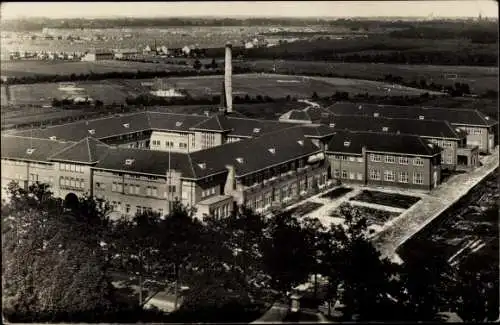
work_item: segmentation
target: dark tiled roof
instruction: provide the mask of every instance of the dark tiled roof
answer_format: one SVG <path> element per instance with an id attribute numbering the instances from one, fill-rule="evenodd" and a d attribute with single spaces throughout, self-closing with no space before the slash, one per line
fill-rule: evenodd
<path id="1" fill-rule="evenodd" d="M 17 135 L 28 137 L 32 136 L 38 138 L 43 138 L 47 139 L 54 136 L 58 139 L 73 141 L 78 141 L 88 136 L 91 136 L 97 139 L 101 139 L 117 135 L 136 132 L 150 129 L 149 123 L 146 113 L 142 112 L 141 113 L 127 114 L 83 121 L 79 121 L 67 124 L 54 126 L 50 126 L 44 129 L 40 129 L 28 130 L 15 133 Z"/>
<path id="2" fill-rule="evenodd" d="M 442 150 L 437 146 L 417 136 L 399 134 L 399 135 L 376 132 L 361 132 L 337 131 L 328 144 L 327 152 L 339 152 L 361 154 L 363 145 L 367 151 L 386 152 L 406 154 L 432 156 L 439 153 Z"/>
<path id="3" fill-rule="evenodd" d="M 303 125 L 302 128 L 305 136 L 312 137 L 321 138 L 333 135 L 335 132 L 333 128 L 327 125 Z"/>
<path id="4" fill-rule="evenodd" d="M 260 137 L 243 140 L 239 142 L 231 143 L 201 151 L 195 152 L 190 154 L 195 174 L 198 178 L 225 171 L 227 165 L 232 165 L 235 169 L 236 175 L 240 176 L 297 158 L 303 156 L 313 154 L 320 151 L 310 140 L 304 137 L 303 127 L 297 126 L 269 133 Z M 274 154 L 268 149 L 275 149 Z M 237 162 L 240 157 L 243 162 Z M 205 164 L 204 168 L 199 164 Z"/>
<path id="5" fill-rule="evenodd" d="M 69 161 L 85 163 L 89 164 L 98 162 L 101 159 L 107 154 L 108 150 L 108 146 L 100 141 L 90 137 L 86 137 L 80 141 L 71 145 L 59 152 L 50 157 L 50 160 L 61 161 Z"/>
<path id="6" fill-rule="evenodd" d="M 249 137 L 253 137 L 272 132 L 282 129 L 290 128 L 296 126 L 289 123 L 281 123 L 277 121 L 243 118 L 229 117 L 228 120 L 233 130 L 230 134 L 234 136 Z"/>
<path id="7" fill-rule="evenodd" d="M 48 162 L 51 155 L 73 144 L 72 142 L 63 142 L 44 139 L 32 139 L 24 137 L 10 136 L 2 136 L 1 141 L 1 158 L 21 159 L 39 161 Z M 35 150 L 29 155 L 28 153 L 29 147 Z"/>
<path id="8" fill-rule="evenodd" d="M 224 113 L 218 113 L 220 114 L 216 114 L 209 118 L 191 127 L 192 130 L 202 130 L 222 132 L 227 132 L 232 130 L 233 129 L 228 121 L 228 120 Z"/>
<path id="9" fill-rule="evenodd" d="M 465 109 L 443 108 L 408 106 L 386 105 L 381 105 L 366 103 L 339 102 L 327 108 L 331 112 L 340 115 L 363 115 L 372 116 L 377 112 L 381 117 L 418 119 L 422 116 L 424 119 L 437 120 L 445 120 L 453 124 L 457 124 L 480 125 L 489 126 L 497 124 L 497 121 L 485 115 L 477 110 Z"/>
<path id="10" fill-rule="evenodd" d="M 450 125 L 447 121 L 439 120 L 420 120 L 408 119 L 378 118 L 370 116 L 346 115 L 338 115 L 331 117 L 330 123 L 335 130 L 365 131 L 410 134 L 431 137 L 448 138 L 459 139 L 464 137 L 460 134 L 458 134 L 455 128 Z"/>
<path id="11" fill-rule="evenodd" d="M 148 115 L 150 128 L 154 130 L 166 130 L 184 132 L 189 132 L 190 128 L 209 119 L 209 117 L 197 115 L 179 114 L 168 113 L 154 112 L 148 112 L 147 115 Z"/>
<path id="12" fill-rule="evenodd" d="M 107 155 L 94 167 L 104 169 L 120 171 L 125 171 L 165 176 L 169 168 L 169 153 L 162 151 L 146 150 L 126 148 L 117 148 L 109 147 Z M 170 155 L 170 167 L 171 169 L 182 173 L 182 177 L 192 178 L 193 176 L 192 170 L 188 154 L 182 153 L 172 153 Z M 132 164 L 128 165 L 125 164 L 127 159 L 133 159 Z"/>

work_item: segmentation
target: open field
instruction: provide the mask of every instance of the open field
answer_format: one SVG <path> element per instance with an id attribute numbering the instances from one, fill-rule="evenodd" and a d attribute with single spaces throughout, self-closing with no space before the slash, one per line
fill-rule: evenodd
<path id="1" fill-rule="evenodd" d="M 110 60 L 105 60 L 93 62 L 75 61 L 50 61 L 28 60 L 22 61 L 2 61 L 1 68 L 1 76 L 17 77 L 37 75 L 56 75 L 87 74 L 92 73 L 123 72 L 150 71 L 185 70 L 190 68 L 189 66 L 160 63 L 150 63 Z"/>
<path id="2" fill-rule="evenodd" d="M 336 75 L 371 80 L 376 80 L 382 78 L 389 74 L 402 77 L 405 82 L 418 81 L 422 79 L 426 80 L 429 85 L 432 82 L 443 85 L 452 85 L 457 82 L 470 84 L 471 92 L 480 94 L 490 89 L 495 91 L 498 87 L 498 67 L 458 66 L 422 65 L 358 63 L 327 62 L 323 61 L 259 60 L 246 62 L 251 67 L 257 69 L 266 69 L 271 70 L 276 63 L 276 72 L 300 74 L 315 73 L 332 73 Z"/>
<path id="3" fill-rule="evenodd" d="M 389 84 L 374 81 L 353 79 L 309 77 L 263 74 L 233 75 L 233 96 L 243 97 L 247 95 L 254 97 L 258 95 L 276 98 L 289 96 L 300 98 L 310 98 L 315 91 L 320 96 L 330 96 L 336 92 L 365 93 L 376 95 L 418 95 L 424 92 L 418 89 L 403 87 L 394 87 Z M 144 84 L 155 80 L 151 79 L 136 80 L 132 79 L 112 79 L 114 80 L 79 82 L 75 83 L 78 90 L 76 95 L 100 100 L 106 103 L 124 103 L 127 97 L 134 97 L 146 93 L 150 90 Z M 61 99 L 73 94 L 61 89 L 59 83 L 42 83 L 38 84 L 9 85 L 9 99 L 13 105 L 28 104 L 36 104 L 41 105 L 51 103 L 52 98 Z M 186 90 L 191 97 L 198 98 L 211 97 L 220 94 L 223 76 L 201 76 L 199 77 L 173 78 L 163 78 L 166 87 L 174 87 Z M 2 104 L 6 104 L 6 88 L 2 85 Z"/>

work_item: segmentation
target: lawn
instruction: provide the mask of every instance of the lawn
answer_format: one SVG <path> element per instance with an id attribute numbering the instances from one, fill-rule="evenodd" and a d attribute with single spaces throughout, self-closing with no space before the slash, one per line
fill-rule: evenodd
<path id="1" fill-rule="evenodd" d="M 95 73 L 118 72 L 152 71 L 177 70 L 184 70 L 190 68 L 189 66 L 163 63 L 150 63 L 110 60 L 106 60 L 93 62 L 77 61 L 51 61 L 29 60 L 23 61 L 2 61 L 1 74 L 13 77 L 21 77 L 31 75 L 55 75 L 88 74 L 91 72 Z"/>
<path id="2" fill-rule="evenodd" d="M 252 97 L 259 96 L 277 98 L 282 98 L 288 96 L 299 98 L 310 98 L 315 91 L 319 96 L 330 96 L 338 91 L 347 91 L 353 93 L 367 93 L 375 95 L 387 95 L 387 89 L 392 89 L 389 95 L 418 95 L 424 91 L 411 88 L 391 88 L 392 86 L 385 83 L 366 80 L 335 78 L 308 77 L 281 75 L 259 74 L 243 74 L 241 75 L 233 75 L 233 96 L 243 97 L 247 94 Z M 59 83 L 48 83 L 13 85 L 9 86 L 9 94 L 10 100 L 14 105 L 31 104 L 42 105 L 51 103 L 51 98 L 61 99 L 71 95 L 86 96 L 100 100 L 107 104 L 116 103 L 124 103 L 126 98 L 148 93 L 150 88 L 147 84 L 155 81 L 153 79 L 113 79 L 111 80 L 76 82 L 75 90 L 71 93 L 61 88 Z M 223 75 L 176 78 L 164 78 L 164 87 L 169 88 L 185 89 L 189 95 L 195 98 L 211 98 L 216 95 L 220 95 Z M 2 94 L 6 94 L 5 86 L 2 86 Z"/>
<path id="3" fill-rule="evenodd" d="M 348 205 L 353 209 L 359 211 L 362 217 L 366 218 L 368 225 L 375 225 L 382 226 L 388 221 L 400 215 L 399 213 L 386 211 L 367 207 L 361 206 L 356 206 Z M 338 209 L 331 212 L 330 217 L 339 217 L 340 213 Z"/>
<path id="4" fill-rule="evenodd" d="M 352 189 L 350 188 L 340 187 L 326 193 L 326 194 L 321 195 L 320 198 L 328 198 L 332 200 L 336 199 L 343 196 L 348 193 L 352 191 Z"/>
<path id="5" fill-rule="evenodd" d="M 363 202 L 376 204 L 388 206 L 398 208 L 404 209 L 408 209 L 420 200 L 420 198 L 406 195 L 390 193 L 381 192 L 377 191 L 363 190 L 361 193 L 350 199 Z"/>
<path id="6" fill-rule="evenodd" d="M 248 63 L 248 65 L 257 69 L 272 69 L 274 64 L 276 64 L 277 72 L 283 72 L 299 74 L 316 73 L 332 73 L 336 75 L 371 80 L 377 80 L 384 77 L 388 74 L 402 77 L 405 82 L 424 79 L 437 84 L 448 85 L 452 85 L 456 82 L 465 83 L 469 84 L 473 93 L 482 93 L 490 89 L 496 89 L 498 77 L 498 67 L 460 66 L 422 65 L 400 64 L 349 63 L 317 61 L 274 60 L 256 60 Z M 454 73 L 457 79 L 449 79 Z"/>
<path id="7" fill-rule="evenodd" d="M 288 211 L 292 214 L 294 214 L 299 216 L 303 216 L 312 212 L 318 209 L 323 206 L 323 204 L 314 202 L 306 202 L 289 210 Z"/>

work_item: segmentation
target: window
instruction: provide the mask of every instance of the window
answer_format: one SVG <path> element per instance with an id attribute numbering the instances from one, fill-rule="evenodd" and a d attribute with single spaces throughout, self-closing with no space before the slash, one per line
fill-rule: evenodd
<path id="1" fill-rule="evenodd" d="M 174 185 L 169 185 L 168 188 L 168 192 L 171 193 L 175 193 L 176 191 L 176 186 Z"/>
<path id="2" fill-rule="evenodd" d="M 406 165 L 408 165 L 408 157 L 399 157 L 399 164 Z"/>
<path id="3" fill-rule="evenodd" d="M 147 192 L 147 196 L 151 196 L 152 188 L 148 186 L 147 189 L 146 194 Z"/>
<path id="4" fill-rule="evenodd" d="M 423 166 L 424 164 L 423 158 L 422 160 L 420 157 L 416 157 L 418 158 L 414 158 L 413 161 L 413 165 L 418 166 Z"/>
<path id="5" fill-rule="evenodd" d="M 354 162 L 355 161 L 355 157 L 351 157 L 353 156 L 349 157 L 349 161 Z"/>
<path id="6" fill-rule="evenodd" d="M 454 160 L 452 155 L 447 155 L 446 158 L 446 164 L 450 164 L 450 165 L 454 163 Z"/>
<path id="7" fill-rule="evenodd" d="M 375 169 L 371 169 L 369 175 L 371 180 L 380 180 L 380 171 Z"/>
<path id="8" fill-rule="evenodd" d="M 126 204 L 126 213 L 129 213 L 130 212 L 130 208 L 131 208 L 130 204 Z"/>
<path id="9" fill-rule="evenodd" d="M 152 190 L 152 196 L 157 197 L 158 196 L 158 192 L 156 187 L 153 187 Z"/>
<path id="10" fill-rule="evenodd" d="M 408 172 L 404 171 L 399 173 L 399 182 L 402 183 L 408 183 Z"/>
<path id="11" fill-rule="evenodd" d="M 358 157 L 356 160 L 358 161 L 356 162 L 362 163 L 363 162 L 363 158 L 362 157 Z"/>
<path id="12" fill-rule="evenodd" d="M 140 192 L 140 186 L 139 185 L 135 185 L 135 193 L 137 196 Z"/>
<path id="13" fill-rule="evenodd" d="M 342 178 L 347 178 L 347 171 L 346 170 L 342 170 Z"/>
<path id="14" fill-rule="evenodd" d="M 357 176 L 357 180 L 362 180 L 363 178 L 363 177 L 362 173 L 359 173 L 358 171 Z"/>
<path id="15" fill-rule="evenodd" d="M 389 156 L 385 156 L 385 162 L 388 163 L 395 163 L 396 161 L 395 157 L 393 156 L 387 155 Z"/>
<path id="16" fill-rule="evenodd" d="M 387 181 L 394 182 L 395 180 L 395 175 L 394 171 L 390 170 L 385 170 L 384 173 L 384 180 Z"/>
<path id="17" fill-rule="evenodd" d="M 355 180 L 355 173 L 354 172 L 350 172 L 349 175 L 349 179 L 353 180 L 354 178 Z"/>
<path id="18" fill-rule="evenodd" d="M 112 190 L 114 193 L 117 189 L 117 186 L 115 182 L 113 182 L 112 185 Z"/>
<path id="19" fill-rule="evenodd" d="M 372 162 L 380 162 L 382 161 L 382 157 L 381 155 L 371 154 L 370 153 L 370 158 Z"/>
<path id="20" fill-rule="evenodd" d="M 335 178 L 339 178 L 340 173 L 338 169 L 335 169 L 334 172 L 334 176 Z"/>
<path id="21" fill-rule="evenodd" d="M 419 184 L 419 185 L 423 184 L 423 178 L 422 173 L 418 172 L 414 172 L 413 179 L 414 184 Z"/>

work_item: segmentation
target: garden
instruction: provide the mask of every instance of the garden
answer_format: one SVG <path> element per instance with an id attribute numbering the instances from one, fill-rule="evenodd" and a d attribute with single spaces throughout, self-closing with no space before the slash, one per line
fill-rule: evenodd
<path id="1" fill-rule="evenodd" d="M 377 191 L 363 190 L 361 193 L 350 199 L 350 200 L 354 200 L 369 203 L 383 205 L 398 208 L 404 209 L 408 209 L 420 200 L 420 198 L 412 196 L 399 194 L 381 192 Z"/>
<path id="2" fill-rule="evenodd" d="M 349 207 L 356 210 L 362 216 L 367 220 L 368 225 L 373 225 L 382 226 L 388 221 L 398 216 L 399 213 L 381 210 L 362 206 L 354 206 L 349 204 Z M 332 212 L 330 214 L 331 217 L 335 217 L 338 218 L 342 216 L 338 208 Z"/>
<path id="3" fill-rule="evenodd" d="M 314 202 L 306 202 L 302 204 L 292 208 L 288 210 L 291 214 L 301 216 L 303 216 L 312 212 L 318 209 L 323 206 L 323 204 Z"/>
<path id="4" fill-rule="evenodd" d="M 327 198 L 331 200 L 333 200 L 339 198 L 352 191 L 352 188 L 340 187 L 321 195 L 320 199 L 321 198 Z"/>

